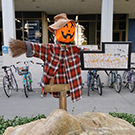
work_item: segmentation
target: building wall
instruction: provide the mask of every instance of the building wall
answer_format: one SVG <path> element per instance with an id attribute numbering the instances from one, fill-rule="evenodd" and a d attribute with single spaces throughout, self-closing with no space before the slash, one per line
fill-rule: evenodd
<path id="1" fill-rule="evenodd" d="M 39 82 L 42 75 L 42 68 L 35 64 L 36 65 L 30 65 L 30 71 L 32 72 L 33 78 L 33 87 L 39 87 L 39 85 L 37 83 Z M 23 55 L 15 59 L 11 59 L 10 63 L 14 63 L 19 60 L 27 60 L 29 59 L 24 56 L 26 55 Z M 131 25 L 131 28 L 128 29 L 131 30 L 132 32 L 130 32 L 133 34 L 129 35 L 129 41 L 131 37 L 131 40 L 134 40 L 135 39 L 133 36 L 132 38 L 134 31 L 133 31 L 132 30 L 132 28 L 133 24 L 131 24 L 135 22 L 132 22 L 132 20 L 130 25 L 129 23 L 129 28 Z M 19 81 L 19 87 L 22 87 L 22 77 L 20 76 L 19 75 L 17 80 Z M 83 78 L 83 82 L 85 82 L 86 78 L 87 71 L 85 71 L 85 72 L 82 76 Z M 107 79 L 105 79 L 106 77 L 105 73 L 103 73 L 103 77 L 100 78 L 103 78 L 103 83 L 104 81 L 107 85 Z M 27 15 L 29 14 L 25 12 L 23 16 L 24 18 L 29 19 L 30 19 Z M 39 62 L 40 60 L 41 59 L 32 58 L 30 58 L 36 62 Z M 42 28 L 44 29 L 44 33 L 47 34 L 47 31 L 45 33 L 45 29 L 46 30 L 48 30 L 44 28 L 46 27 Z M 100 29 L 96 32 L 100 34 Z M 47 38 L 48 37 L 43 37 L 42 40 Z M 94 43 L 97 44 L 97 41 Z M 35 14 L 33 14 L 34 16 L 35 18 Z M 43 41 L 44 43 L 47 41 Z M 25 14 L 26 16 L 26 17 L 24 16 Z M 46 20 L 45 17 L 44 20 Z M 98 22 L 99 24 L 101 23 L 99 22 Z M 31 17 L 33 18 L 32 15 Z M 40 19 L 41 21 L 41 16 Z M 45 36 L 47 35 L 42 35 Z M 83 21 L 85 21 L 84 19 Z M 45 26 L 44 24 L 43 26 Z M 23 40 L 25 40 L 24 38 Z M 93 41 L 95 41 L 94 39 Z M 82 16 L 83 18 L 83 15 Z M 42 18 L 43 20 L 43 17 Z M 98 20 L 98 17 L 97 18 Z M 135 48 L 134 49 L 135 51 Z M 102 76 L 102 73 L 101 74 Z"/>

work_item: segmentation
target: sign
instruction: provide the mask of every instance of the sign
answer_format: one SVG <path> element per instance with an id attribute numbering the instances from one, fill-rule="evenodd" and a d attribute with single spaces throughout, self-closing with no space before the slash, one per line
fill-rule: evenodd
<path id="1" fill-rule="evenodd" d="M 25 28 L 27 33 L 28 41 L 33 42 L 39 43 L 40 32 L 39 31 L 39 21 L 37 20 L 28 20 L 26 24 L 25 23 Z"/>
<path id="2" fill-rule="evenodd" d="M 100 51 L 82 51 L 80 52 L 81 62 L 81 66 L 82 70 L 96 69 L 99 70 L 125 70 L 130 68 L 131 58 L 131 52 L 132 42 L 103 42 L 102 45 L 102 50 Z"/>
<path id="3" fill-rule="evenodd" d="M 3 54 L 7 54 L 8 52 L 8 47 L 7 46 L 3 46 L 2 49 Z"/>

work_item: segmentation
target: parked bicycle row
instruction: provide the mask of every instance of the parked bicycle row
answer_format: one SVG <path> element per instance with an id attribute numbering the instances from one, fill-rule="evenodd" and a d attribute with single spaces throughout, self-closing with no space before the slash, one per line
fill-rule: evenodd
<path id="1" fill-rule="evenodd" d="M 31 61 L 20 61 L 16 62 L 17 65 L 21 63 L 22 63 L 25 65 L 20 67 L 12 64 L 13 65 L 7 66 L 2 66 L 3 71 L 4 69 L 5 74 L 3 77 L 3 88 L 5 93 L 7 97 L 10 97 L 12 93 L 12 90 L 18 91 L 18 85 L 16 79 L 12 70 L 12 66 L 18 74 L 18 75 L 22 76 L 23 87 L 24 87 L 23 91 L 25 94 L 26 98 L 28 98 L 30 90 L 31 92 L 32 90 L 32 75 L 30 71 L 29 70 L 29 63 L 35 64 L 34 63 L 34 62 L 30 60 Z M 131 67 L 130 69 L 124 71 L 121 77 L 117 70 L 105 71 L 108 76 L 108 85 L 110 88 L 114 88 L 117 93 L 121 93 L 120 92 L 123 86 L 129 88 L 130 93 L 131 92 L 133 92 L 135 88 L 135 72 L 134 70 L 135 68 Z M 102 86 L 103 88 L 101 81 L 100 75 L 98 74 L 97 70 L 89 70 L 87 74 L 87 80 L 88 92 L 88 96 L 90 95 L 90 91 L 97 90 L 98 90 L 99 95 L 102 95 Z M 44 67 L 44 63 L 35 63 L 41 66 L 42 68 Z M 135 66 L 135 63 L 131 63 L 132 65 L 134 64 Z"/>
<path id="2" fill-rule="evenodd" d="M 23 92 L 24 92 L 26 97 L 30 96 L 29 95 L 29 91 L 32 91 L 32 75 L 30 71 L 29 70 L 29 65 L 27 64 L 31 63 L 34 64 L 34 62 L 30 60 L 31 61 L 19 61 L 15 63 L 18 64 L 22 63 L 25 65 L 22 67 L 17 66 L 13 65 L 7 66 L 2 66 L 2 68 L 4 71 L 5 75 L 3 77 L 3 87 L 4 91 L 8 98 L 9 97 L 10 97 L 12 93 L 12 90 L 18 91 L 18 85 L 16 79 L 12 70 L 12 66 L 15 70 L 16 73 L 17 71 L 18 75 L 22 76 L 23 88 L 24 86 Z"/>
<path id="3" fill-rule="evenodd" d="M 122 75 L 119 74 L 117 70 L 106 71 L 105 69 L 105 71 L 108 76 L 108 87 L 110 88 L 114 88 L 117 93 L 121 93 L 120 92 L 122 88 L 123 87 L 124 87 L 128 88 L 131 93 L 135 90 L 135 68 L 133 67 L 131 67 L 131 68 L 124 71 Z M 89 97 L 90 91 L 96 90 L 94 89 L 98 90 L 99 95 L 102 95 L 102 86 L 103 88 L 99 74 L 98 75 L 97 70 L 92 70 L 94 71 L 89 70 L 87 74 L 87 78 L 88 94 Z M 135 65 L 135 63 L 131 63 L 131 65 Z"/>

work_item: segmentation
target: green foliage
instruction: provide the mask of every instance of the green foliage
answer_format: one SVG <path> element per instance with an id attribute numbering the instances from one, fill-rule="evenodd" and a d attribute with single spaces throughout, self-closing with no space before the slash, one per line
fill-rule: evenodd
<path id="1" fill-rule="evenodd" d="M 121 113 L 113 112 L 109 112 L 110 115 L 117 118 L 121 118 L 121 119 L 125 120 L 135 127 L 135 115 L 126 113 Z"/>
<path id="2" fill-rule="evenodd" d="M 8 127 L 13 126 L 13 127 L 24 124 L 29 123 L 29 122 L 37 120 L 42 118 L 46 118 L 44 114 L 40 115 L 39 113 L 37 116 L 33 117 L 33 116 L 29 118 L 28 117 L 24 117 L 16 116 L 11 120 L 7 119 L 8 120 L 4 120 L 4 116 L 0 116 L 0 135 L 2 135 L 6 129 Z"/>
<path id="3" fill-rule="evenodd" d="M 42 118 L 46 118 L 44 114 L 40 115 L 39 113 L 37 116 L 33 117 L 33 116 L 29 118 L 28 117 L 24 117 L 16 116 L 11 120 L 7 119 L 8 120 L 4 120 L 4 116 L 0 116 L 0 135 L 2 135 L 6 129 L 8 127 L 13 126 L 13 127 L 24 124 L 29 123 L 29 122 L 37 120 Z M 110 115 L 117 118 L 121 118 L 121 119 L 125 120 L 131 124 L 135 127 L 135 115 L 126 113 L 110 112 L 109 113 Z M 73 113 L 75 109 L 75 107 L 73 107 L 72 112 Z M 94 107 L 93 111 L 94 113 L 94 111 L 96 107 Z"/>

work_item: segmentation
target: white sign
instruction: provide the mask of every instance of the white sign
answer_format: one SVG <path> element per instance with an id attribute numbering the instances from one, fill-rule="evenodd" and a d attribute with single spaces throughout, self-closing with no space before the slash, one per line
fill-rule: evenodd
<path id="1" fill-rule="evenodd" d="M 93 51 L 83 51 L 81 58 L 82 69 L 113 69 L 125 69 L 130 68 L 131 52 L 131 42 L 129 43 L 124 42 L 123 44 L 121 43 L 115 43 L 111 42 L 113 43 L 103 43 L 103 50 L 101 51 L 91 52 Z"/>

